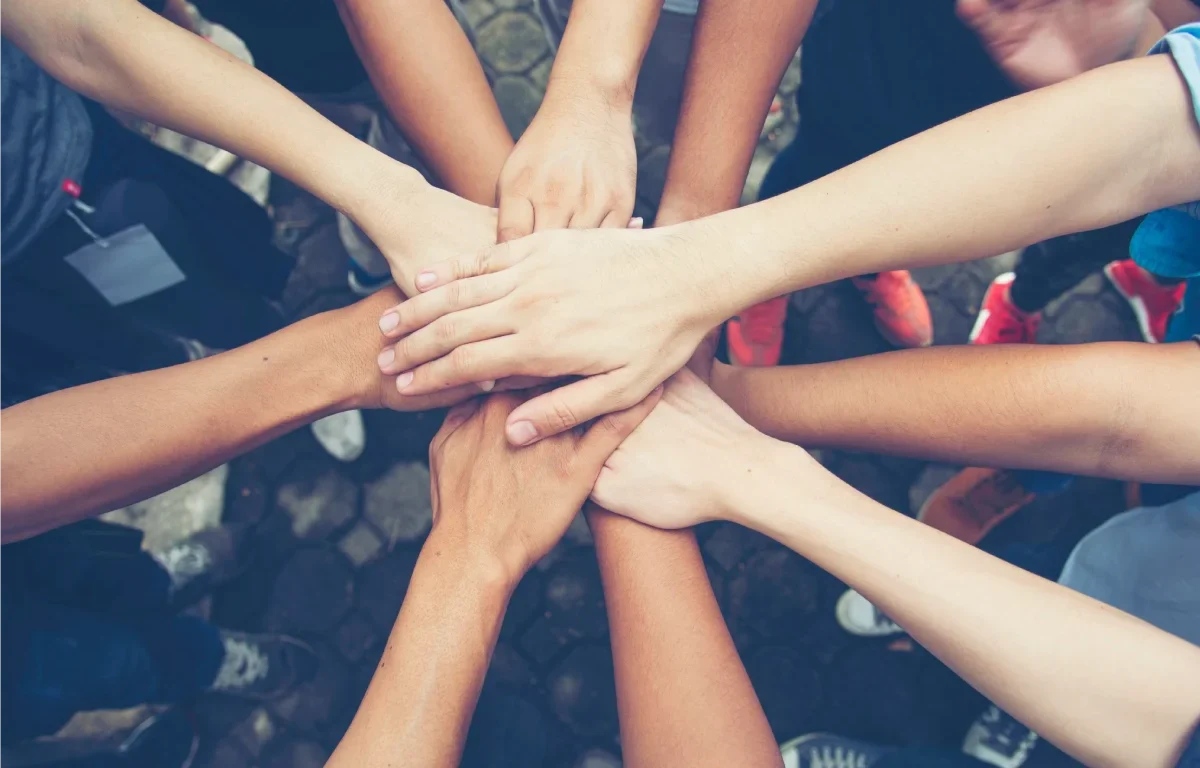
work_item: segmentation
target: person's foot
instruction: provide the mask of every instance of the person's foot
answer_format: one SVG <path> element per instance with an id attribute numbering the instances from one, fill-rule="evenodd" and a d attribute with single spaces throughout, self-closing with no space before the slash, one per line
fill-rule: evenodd
<path id="1" fill-rule="evenodd" d="M 173 544 L 163 551 L 150 553 L 167 573 L 171 581 L 171 602 L 177 606 L 187 606 L 218 585 L 228 581 L 238 575 L 247 562 L 243 552 L 247 539 L 246 530 L 240 526 L 221 526 L 200 531 L 185 539 Z"/>
<path id="2" fill-rule="evenodd" d="M 133 766 L 154 766 L 158 768 L 191 768 L 198 750 L 199 736 L 194 720 L 180 708 L 172 708 L 151 716 L 136 726 L 118 747 L 119 764 Z"/>
<path id="3" fill-rule="evenodd" d="M 781 745 L 781 754 L 785 768 L 868 768 L 895 748 L 883 747 L 833 735 L 818 733 L 812 733 L 795 738 Z"/>
<path id="4" fill-rule="evenodd" d="M 1104 273 L 1112 285 L 1131 307 L 1144 340 L 1150 343 L 1161 343 L 1166 335 L 1171 316 L 1179 309 L 1185 293 L 1186 283 L 1160 284 L 1151 274 L 1130 259 L 1108 263 L 1104 268 Z"/>
<path id="5" fill-rule="evenodd" d="M 325 451 L 338 460 L 344 462 L 352 462 L 359 458 L 365 450 L 365 424 L 360 410 L 350 410 L 327 416 L 312 423 L 311 428 L 315 438 Z"/>
<path id="6" fill-rule="evenodd" d="M 369 296 L 389 285 L 394 281 L 390 274 L 380 275 L 373 275 L 354 261 L 350 259 L 347 280 L 350 290 L 358 296 L 364 297 Z"/>
<path id="7" fill-rule="evenodd" d="M 318 661 L 314 650 L 305 643 L 293 637 L 277 634 L 252 634 L 221 629 L 220 634 L 225 653 L 220 667 L 210 687 L 210 691 L 251 699 L 261 700 L 275 698 L 289 691 L 295 686 L 312 678 L 315 674 Z"/>
<path id="8" fill-rule="evenodd" d="M 967 755 L 999 768 L 1019 768 L 1024 765 L 1039 738 L 1037 734 L 1004 712 L 992 705 L 970 727 L 964 739 L 962 751 Z"/>
<path id="9" fill-rule="evenodd" d="M 727 322 L 726 329 L 727 347 L 731 363 L 745 367 L 769 367 L 778 365 L 782 351 L 783 335 L 789 297 L 785 295 L 752 306 Z"/>
<path id="10" fill-rule="evenodd" d="M 918 512 L 918 519 L 930 526 L 971 544 L 977 544 L 993 528 L 1033 500 L 1035 494 L 1023 486 L 1018 475 L 1012 471 L 984 468 L 965 468 L 930 495 Z"/>
<path id="11" fill-rule="evenodd" d="M 835 612 L 838 623 L 850 634 L 866 637 L 879 637 L 903 633 L 904 629 L 885 615 L 872 603 L 854 589 L 847 589 L 836 602 Z"/>
<path id="12" fill-rule="evenodd" d="M 985 293 L 981 308 L 968 340 L 972 344 L 984 345 L 1014 343 L 1036 343 L 1036 336 L 1041 317 L 1041 312 L 1025 312 L 1013 305 L 1009 297 L 1009 291 L 1015 275 L 1011 272 L 997 276 Z"/>
<path id="13" fill-rule="evenodd" d="M 927 302 L 921 289 L 906 269 L 878 273 L 873 276 L 863 276 L 852 278 L 852 283 L 862 294 L 867 303 L 872 307 L 875 325 L 880 334 L 892 345 L 901 348 L 913 348 L 930 346 L 933 341 L 932 319 Z"/>

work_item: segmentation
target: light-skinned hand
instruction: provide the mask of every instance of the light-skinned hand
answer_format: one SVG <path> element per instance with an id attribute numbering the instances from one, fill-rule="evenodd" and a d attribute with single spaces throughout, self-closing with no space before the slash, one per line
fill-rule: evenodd
<path id="1" fill-rule="evenodd" d="M 1149 18 L 1150 0 L 957 0 L 958 16 L 976 32 L 993 58 L 1015 83 L 1025 88 L 1033 89 L 1068 79 L 1093 68 L 1144 52 L 1133 49 Z"/>
<path id="2" fill-rule="evenodd" d="M 637 162 L 633 136 L 631 100 L 610 98 L 598 89 L 563 88 L 561 83 L 552 83 L 542 104 L 503 167 L 497 187 L 498 219 L 497 242 L 503 242 L 546 230 L 566 228 L 626 227 L 635 203 Z"/>
<path id="3" fill-rule="evenodd" d="M 558 542 L 587 497 L 607 457 L 656 405 L 658 392 L 631 409 L 599 419 L 585 430 L 573 430 L 526 448 L 514 448 L 505 440 L 504 427 L 507 418 L 524 398 L 507 392 L 467 401 L 452 409 L 430 447 L 431 485 L 434 529 L 440 542 L 450 542 L 463 556 L 496 564 L 513 584 Z"/>
<path id="4" fill-rule="evenodd" d="M 400 391 L 407 395 L 426 394 L 469 383 L 485 383 L 512 376 L 583 377 L 529 401 L 514 411 L 508 422 L 509 439 L 518 446 L 568 429 L 604 414 L 630 407 L 685 364 L 705 334 L 727 316 L 717 299 L 707 293 L 699 276 L 701 260 L 683 238 L 670 230 L 605 230 L 583 232 L 561 231 L 540 233 L 480 252 L 474 257 L 430 268 L 436 287 L 385 313 L 380 326 L 388 337 L 400 339 L 380 368 L 385 374 L 399 374 Z"/>

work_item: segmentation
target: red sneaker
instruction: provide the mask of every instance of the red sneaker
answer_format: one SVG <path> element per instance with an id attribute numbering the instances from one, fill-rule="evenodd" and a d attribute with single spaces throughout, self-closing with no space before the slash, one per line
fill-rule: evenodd
<path id="1" fill-rule="evenodd" d="M 770 367 L 778 365 L 782 351 L 783 331 L 789 297 L 785 295 L 754 305 L 726 323 L 727 347 L 732 364 L 745 367 Z"/>
<path id="2" fill-rule="evenodd" d="M 887 341 L 896 347 L 907 348 L 925 347 L 931 345 L 933 340 L 932 320 L 929 308 L 922 291 L 906 270 L 880 272 L 875 277 L 856 277 L 851 281 L 862 293 L 865 300 L 872 306 L 876 328 Z"/>
<path id="3" fill-rule="evenodd" d="M 996 277 L 985 294 L 979 314 L 968 340 L 972 344 L 1036 343 L 1036 336 L 1041 317 L 1041 312 L 1026 313 L 1014 306 L 1009 299 L 1009 288 L 1015 276 L 1009 271 Z"/>
<path id="4" fill-rule="evenodd" d="M 1108 279 L 1130 306 L 1136 318 L 1143 337 L 1148 343 L 1161 343 L 1165 337 L 1170 318 L 1178 309 L 1183 299 L 1186 284 L 1182 282 L 1172 285 L 1163 285 L 1157 282 L 1152 275 L 1131 260 L 1127 259 L 1112 262 L 1105 266 L 1104 271 Z"/>

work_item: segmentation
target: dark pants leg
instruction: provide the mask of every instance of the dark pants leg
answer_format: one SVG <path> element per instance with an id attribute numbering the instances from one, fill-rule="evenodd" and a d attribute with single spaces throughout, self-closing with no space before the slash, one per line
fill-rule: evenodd
<path id="1" fill-rule="evenodd" d="M 1010 289 L 1010 298 L 1014 305 L 1026 312 L 1040 311 L 1053 300 L 1111 261 L 1128 258 L 1130 241 L 1141 220 L 1139 218 L 1101 229 L 1056 238 L 1033 245 L 1025 250 L 1014 271 L 1015 277 Z"/>

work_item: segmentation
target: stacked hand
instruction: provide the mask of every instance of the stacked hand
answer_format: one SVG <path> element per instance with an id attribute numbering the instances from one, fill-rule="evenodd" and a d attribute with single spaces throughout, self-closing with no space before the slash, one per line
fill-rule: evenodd
<path id="1" fill-rule="evenodd" d="M 389 338 L 398 339 L 392 356 L 380 360 L 384 374 L 399 374 L 397 384 L 404 395 L 423 395 L 466 384 L 491 382 L 511 376 L 587 377 L 546 393 L 515 409 L 506 423 L 510 441 L 519 446 L 582 424 L 597 416 L 630 407 L 685 364 L 703 336 L 726 316 L 698 280 L 703 262 L 673 230 L 598 230 L 586 232 L 559 231 L 539 233 L 432 269 L 417 278 L 437 286 L 386 312 L 379 324 Z"/>
<path id="2" fill-rule="evenodd" d="M 512 584 L 555 545 L 584 503 L 606 459 L 654 406 L 658 393 L 629 410 L 602 418 L 584 432 L 570 431 L 526 448 L 512 448 L 504 438 L 503 424 L 522 398 L 507 392 L 465 402 L 451 410 L 430 448 L 434 533 L 439 541 L 448 542 L 471 559 L 497 564 Z"/>

